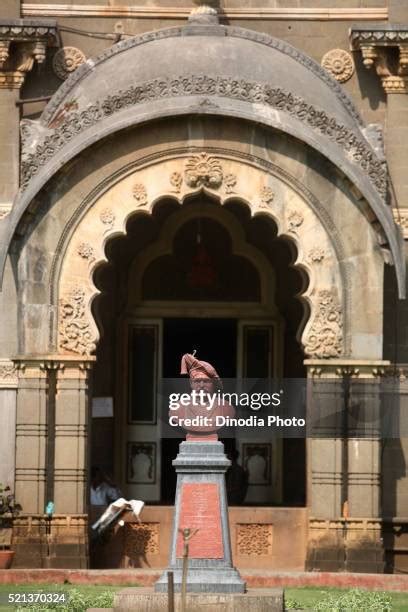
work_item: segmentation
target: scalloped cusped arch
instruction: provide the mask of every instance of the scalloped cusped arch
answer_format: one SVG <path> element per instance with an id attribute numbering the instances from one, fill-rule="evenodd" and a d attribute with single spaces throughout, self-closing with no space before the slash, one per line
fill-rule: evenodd
<path id="1" fill-rule="evenodd" d="M 87 60 L 58 90 L 38 122 L 24 121 L 22 127 L 22 188 L 9 215 L 0 224 L 0 267 L 3 268 L 9 245 L 19 222 L 30 203 L 49 179 L 75 156 L 97 141 L 119 130 L 161 118 L 192 115 L 215 115 L 236 118 L 275 128 L 299 139 L 326 157 L 351 181 L 366 200 L 385 237 L 384 246 L 390 249 L 396 269 L 401 296 L 405 290 L 405 270 L 400 236 L 386 202 L 387 174 L 384 162 L 368 138 L 360 117 L 342 87 L 313 60 L 284 42 L 253 31 L 219 25 L 205 26 L 191 25 L 155 31 L 120 42 L 96 58 Z"/>
<path id="2" fill-rule="evenodd" d="M 279 236 L 285 236 L 295 244 L 298 255 L 295 264 L 305 271 L 311 281 L 302 297 L 308 304 L 311 313 L 303 332 L 301 340 L 306 354 L 312 357 L 333 358 L 347 355 L 345 331 L 347 318 L 344 308 L 347 281 L 343 277 L 336 247 L 315 211 L 289 185 L 253 165 L 201 152 L 154 163 L 122 178 L 105 191 L 81 217 L 60 252 L 60 265 L 54 265 L 58 297 L 57 353 L 61 355 L 89 355 L 95 350 L 99 337 L 98 329 L 92 314 L 91 304 L 98 291 L 94 282 L 93 274 L 97 266 L 106 261 L 105 245 L 110 238 L 125 234 L 127 221 L 133 214 L 150 214 L 156 201 L 168 196 L 182 204 L 187 197 L 204 191 L 222 205 L 232 198 L 238 198 L 248 205 L 252 214 L 264 214 L 270 216 L 276 224 Z M 228 211 L 222 209 L 226 226 L 236 224 Z M 194 215 L 193 204 L 184 215 L 187 219 Z M 169 232 L 168 241 L 172 240 L 171 227 Z M 258 185 L 258 192 L 253 190 L 253 185 Z"/>

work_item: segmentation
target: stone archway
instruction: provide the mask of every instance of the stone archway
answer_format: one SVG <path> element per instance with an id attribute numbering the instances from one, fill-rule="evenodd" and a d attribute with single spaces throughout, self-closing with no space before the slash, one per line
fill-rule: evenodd
<path id="1" fill-rule="evenodd" d="M 240 198 L 250 207 L 252 215 L 264 214 L 270 216 L 278 227 L 278 236 L 285 236 L 296 245 L 298 256 L 295 265 L 304 270 L 310 279 L 309 285 L 302 297 L 309 305 L 310 317 L 303 330 L 301 341 L 307 356 L 324 359 L 344 356 L 347 352 L 344 332 L 347 276 L 341 270 L 339 246 L 322 223 L 317 213 L 296 190 L 281 178 L 244 161 L 219 154 L 200 151 L 158 161 L 121 177 L 108 187 L 95 203 L 76 220 L 75 229 L 61 249 L 61 261 L 54 261 L 55 276 L 52 280 L 59 300 L 58 323 L 53 335 L 58 355 L 92 355 L 98 340 L 98 329 L 91 312 L 92 301 L 98 292 L 92 280 L 93 270 L 106 259 L 104 247 L 109 238 L 125 233 L 127 219 L 134 214 L 150 214 L 155 202 L 166 196 L 175 198 L 181 205 L 186 197 L 203 191 L 215 198 L 223 205 L 231 198 Z"/>

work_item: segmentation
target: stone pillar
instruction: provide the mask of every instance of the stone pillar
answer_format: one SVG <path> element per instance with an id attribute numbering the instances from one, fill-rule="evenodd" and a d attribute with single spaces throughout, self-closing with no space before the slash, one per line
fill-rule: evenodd
<path id="1" fill-rule="evenodd" d="M 15 364 L 10 360 L 0 359 L 0 420 L 1 424 L 0 433 L 0 444 L 2 459 L 0 466 L 0 483 L 14 487 L 15 475 L 15 452 L 16 430 L 16 398 L 18 381 L 17 376 L 17 372 Z"/>
<path id="2" fill-rule="evenodd" d="M 47 410 L 48 379 L 44 361 L 34 360 L 18 360 L 18 380 L 16 430 L 16 466 L 15 489 L 16 500 L 20 503 L 25 514 L 44 513 L 45 503 L 47 432 L 47 424 L 46 420 Z"/>
<path id="3" fill-rule="evenodd" d="M 18 360 L 18 380 L 16 438 L 16 498 L 23 508 L 22 514 L 15 522 L 13 532 L 13 545 L 16 551 L 14 567 L 52 567 L 83 568 L 88 566 L 87 476 L 88 452 L 87 442 L 89 397 L 88 380 L 91 358 L 87 359 L 52 356 Z M 51 520 L 44 514 L 47 501 L 54 501 L 55 512 Z"/>
<path id="4" fill-rule="evenodd" d="M 310 513 L 307 569 L 325 571 L 383 572 L 384 556 L 381 536 L 380 481 L 380 468 L 381 445 L 379 422 L 380 393 L 379 374 L 389 362 L 375 361 L 333 360 L 329 361 L 306 360 L 309 381 L 308 406 L 309 439 L 308 444 L 308 494 Z"/>
<path id="5" fill-rule="evenodd" d="M 58 364 L 56 371 L 55 424 L 54 500 L 56 513 L 73 514 L 87 513 L 87 492 L 88 448 L 87 442 L 88 434 L 90 404 L 88 394 L 88 381 L 91 362 L 82 360 L 65 360 Z"/>

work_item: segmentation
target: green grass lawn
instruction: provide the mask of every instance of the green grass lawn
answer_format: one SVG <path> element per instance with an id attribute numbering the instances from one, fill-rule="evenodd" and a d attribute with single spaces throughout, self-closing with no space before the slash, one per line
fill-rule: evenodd
<path id="1" fill-rule="evenodd" d="M 82 608 L 80 603 L 75 607 L 75 611 L 85 611 L 87 607 L 92 607 L 99 597 L 110 593 L 112 601 L 114 592 L 128 586 L 137 586 L 136 584 L 122 585 L 118 586 L 100 585 L 102 586 L 61 584 L 54 585 L 50 584 L 26 584 L 22 585 L 0 585 L 0 598 L 11 592 L 29 593 L 55 591 L 64 591 L 68 592 L 74 589 L 77 594 L 75 602 L 78 601 L 78 592 L 79 598 L 83 598 L 84 604 Z M 329 600 L 329 598 L 339 598 L 347 593 L 350 593 L 350 589 L 344 589 L 313 587 L 306 587 L 302 588 L 291 588 L 285 589 L 285 598 L 290 604 L 298 603 L 300 608 L 313 611 L 320 602 Z M 392 612 L 408 612 L 408 593 L 392 592 L 387 592 L 391 599 Z M 14 606 L 6 605 L 2 603 L 0 606 L 0 612 L 8 612 L 18 609 Z M 371 609 L 380 612 L 381 608 L 371 608 L 363 603 L 359 609 L 360 612 L 367 612 Z M 29 611 L 32 606 L 25 606 L 25 610 Z M 104 606 L 99 604 L 99 607 L 111 607 L 111 604 Z M 374 592 L 366 592 L 369 597 Z"/>
<path id="2" fill-rule="evenodd" d="M 289 588 L 285 589 L 285 599 L 294 602 L 299 602 L 302 609 L 313 610 L 317 603 L 335 596 L 340 596 L 346 593 L 349 589 L 324 588 L 320 587 L 305 587 L 303 588 Z M 390 592 L 386 593 L 391 597 L 392 612 L 408 612 L 408 593 L 398 592 Z M 360 612 L 367 612 L 364 608 Z"/>

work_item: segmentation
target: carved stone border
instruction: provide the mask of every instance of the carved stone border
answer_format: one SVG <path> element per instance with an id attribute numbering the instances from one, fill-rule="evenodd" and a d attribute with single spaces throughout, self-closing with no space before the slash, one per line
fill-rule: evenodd
<path id="1" fill-rule="evenodd" d="M 273 88 L 266 83 L 250 82 L 227 77 L 204 75 L 187 75 L 169 79 L 155 79 L 116 93 L 82 111 L 74 111 L 68 112 L 58 127 L 51 132 L 31 153 L 25 150 L 23 142 L 21 187 L 25 189 L 41 168 L 61 149 L 77 135 L 81 134 L 88 129 L 94 128 L 99 122 L 127 108 L 152 101 L 180 96 L 206 95 L 224 97 L 247 102 L 261 104 L 289 114 L 324 136 L 344 150 L 367 176 L 382 198 L 385 198 L 387 187 L 387 170 L 384 161 L 379 159 L 372 148 L 357 136 L 355 132 L 338 122 L 324 111 L 310 105 L 303 99 L 279 88 Z"/>
<path id="2" fill-rule="evenodd" d="M 310 283 L 302 298 L 309 304 L 311 315 L 302 335 L 302 341 L 310 356 L 326 358 L 344 355 L 343 323 L 344 315 L 342 304 L 344 287 L 338 259 L 331 238 L 318 217 L 303 199 L 286 184 L 266 172 L 237 160 L 223 158 L 206 152 L 170 159 L 149 165 L 123 178 L 108 189 L 84 214 L 76 225 L 75 232 L 66 246 L 59 281 L 59 294 L 58 353 L 88 355 L 94 350 L 99 336 L 91 311 L 92 300 L 98 292 L 92 280 L 93 269 L 106 260 L 104 246 L 109 238 L 126 233 L 126 221 L 130 215 L 138 212 L 151 213 L 156 201 L 164 197 L 176 198 L 181 205 L 187 196 L 204 191 L 218 200 L 221 205 L 235 195 L 230 193 L 230 176 L 236 177 L 234 188 L 236 195 L 249 206 L 253 214 L 265 214 L 272 217 L 278 228 L 278 235 L 285 236 L 294 242 L 299 255 L 295 265 L 299 265 L 309 275 Z M 322 246 L 327 254 L 325 267 L 308 258 L 309 251 L 316 242 Z M 195 177 L 192 184 L 183 179 L 179 194 L 174 193 L 172 178 L 176 172 L 183 177 Z M 84 258 L 78 251 L 78 243 L 92 246 L 92 258 Z M 134 196 L 135 183 L 144 200 L 136 202 Z M 273 195 L 266 203 L 264 196 L 267 187 Z M 260 185 L 260 192 L 254 194 L 250 185 Z M 331 348 L 327 349 L 327 337 Z M 287 207 L 288 200 L 292 206 Z"/>
<path id="3" fill-rule="evenodd" d="M 10 389 L 13 388 L 17 388 L 18 384 L 17 366 L 10 360 L 4 359 L 0 359 L 0 388 L 6 388 Z"/>

